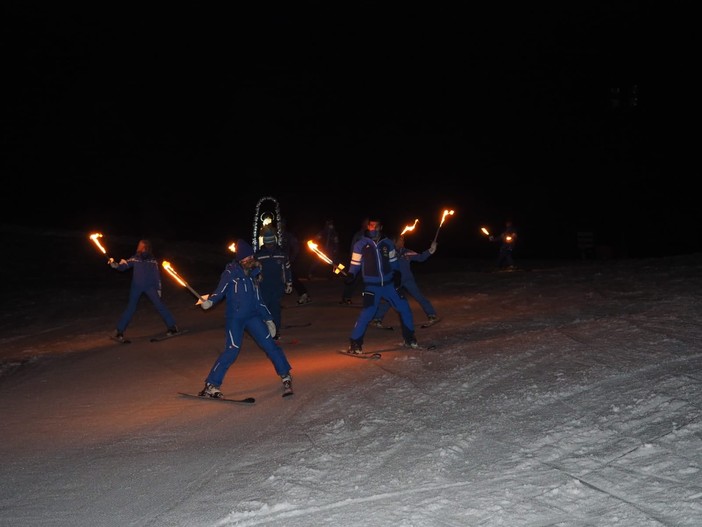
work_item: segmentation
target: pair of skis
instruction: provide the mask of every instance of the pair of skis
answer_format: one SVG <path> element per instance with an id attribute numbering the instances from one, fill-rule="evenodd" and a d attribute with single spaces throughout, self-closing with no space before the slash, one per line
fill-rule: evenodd
<path id="1" fill-rule="evenodd" d="M 182 329 L 177 333 L 171 335 L 165 334 L 156 336 L 149 338 L 150 342 L 158 342 L 181 336 L 189 332 L 190 331 L 186 329 Z M 130 344 L 132 341 L 123 337 L 121 338 L 114 336 L 110 336 L 110 339 L 118 343 L 123 344 Z"/>
<path id="2" fill-rule="evenodd" d="M 254 404 L 257 400 L 253 397 L 249 397 L 237 399 L 224 397 L 218 398 L 211 397 L 194 394 L 185 392 L 177 392 L 181 397 L 193 399 L 212 401 L 220 402 L 224 403 L 245 404 Z M 288 398 L 295 395 L 291 388 L 284 391 L 282 395 L 283 398 Z"/>
<path id="3" fill-rule="evenodd" d="M 422 328 L 428 328 L 436 324 L 442 320 L 439 318 L 435 318 L 435 319 L 428 321 L 420 326 Z M 371 326 L 378 329 L 389 330 L 394 330 L 394 326 L 389 326 L 383 325 L 381 326 L 373 325 Z"/>
<path id="4" fill-rule="evenodd" d="M 251 404 L 255 403 L 255 398 L 251 397 L 241 398 L 243 399 L 221 398 L 216 398 L 183 392 L 177 392 L 182 397 L 201 400 L 215 401 L 227 403 L 246 404 Z"/>
<path id="5" fill-rule="evenodd" d="M 426 346 L 421 346 L 417 348 L 413 348 L 408 346 L 402 345 L 371 351 L 363 351 L 359 353 L 352 353 L 346 350 L 338 350 L 338 353 L 354 358 L 370 360 L 377 360 L 382 358 L 382 352 L 409 351 L 427 351 L 434 350 L 438 347 L 434 344 Z"/>

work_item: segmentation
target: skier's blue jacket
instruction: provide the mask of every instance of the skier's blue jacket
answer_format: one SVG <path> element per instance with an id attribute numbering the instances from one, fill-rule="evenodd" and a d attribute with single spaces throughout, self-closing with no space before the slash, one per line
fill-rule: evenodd
<path id="1" fill-rule="evenodd" d="M 152 288 L 161 292 L 161 277 L 159 263 L 150 253 L 146 252 L 141 253 L 136 253 L 127 260 L 122 260 L 116 269 L 120 271 L 125 271 L 130 268 L 133 269 L 131 288 L 136 291 L 146 291 Z"/>
<path id="2" fill-rule="evenodd" d="M 216 304 L 226 298 L 226 319 L 247 319 L 252 316 L 260 316 L 265 321 L 272 320 L 271 313 L 260 298 L 259 289 L 255 282 L 260 268 L 254 270 L 251 275 L 247 275 L 241 265 L 235 261 L 228 263 L 222 273 L 218 284 L 214 292 L 207 298 Z"/>
<path id="3" fill-rule="evenodd" d="M 393 282 L 393 277 L 394 271 L 400 271 L 395 246 L 389 238 L 383 238 L 377 242 L 366 236 L 362 236 L 354 245 L 349 269 L 349 273 L 356 275 L 360 272 L 364 283 L 372 285 L 385 285 Z"/>

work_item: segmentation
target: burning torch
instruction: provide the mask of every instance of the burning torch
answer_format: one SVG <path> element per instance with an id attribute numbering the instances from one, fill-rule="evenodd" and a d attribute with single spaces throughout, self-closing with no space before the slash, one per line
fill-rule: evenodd
<path id="1" fill-rule="evenodd" d="M 100 233 L 92 233 L 94 234 L 90 234 L 89 238 L 96 246 L 101 252 L 104 255 L 108 254 L 104 246 L 100 243 L 99 238 L 103 237 L 104 236 Z M 115 261 L 114 260 L 111 256 L 108 260 L 108 264 L 110 264 Z"/>
<path id="2" fill-rule="evenodd" d="M 208 299 L 202 296 L 198 293 L 172 268 L 171 264 L 167 261 L 163 261 L 162 264 L 163 268 L 181 285 L 185 287 L 195 296 L 201 301 L 199 302 L 204 302 Z"/>
<path id="3" fill-rule="evenodd" d="M 448 215 L 454 215 L 455 211 L 446 209 L 443 212 L 439 227 L 438 227 L 434 238 L 433 241 L 436 242 L 439 232 L 439 231 L 445 220 Z"/>
<path id="4" fill-rule="evenodd" d="M 342 274 L 343 276 L 347 276 L 347 273 L 342 270 L 346 267 L 340 263 L 335 265 L 331 259 L 327 256 L 320 250 L 319 251 L 318 245 L 311 240 L 307 242 L 308 247 L 321 259 L 334 267 L 333 272 L 336 274 Z"/>
<path id="5" fill-rule="evenodd" d="M 414 230 L 419 220 L 417 219 L 415 219 L 413 225 L 409 225 L 405 226 L 405 227 L 401 233 L 400 236 L 402 236 L 406 233 L 405 232 L 411 231 L 410 232 Z"/>
<path id="6" fill-rule="evenodd" d="M 489 230 L 487 228 L 483 227 L 481 227 L 481 232 L 486 235 L 491 242 L 494 240 L 494 236 L 490 234 Z"/>

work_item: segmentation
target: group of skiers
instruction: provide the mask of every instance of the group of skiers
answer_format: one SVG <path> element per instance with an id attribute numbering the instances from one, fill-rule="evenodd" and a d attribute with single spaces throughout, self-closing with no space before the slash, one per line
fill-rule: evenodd
<path id="1" fill-rule="evenodd" d="M 256 251 L 243 239 L 236 240 L 233 260 L 226 265 L 213 292 L 202 296 L 197 303 L 205 311 L 224 300 L 226 304 L 225 319 L 225 347 L 210 369 L 199 396 L 224 398 L 221 386 L 227 371 L 236 362 L 246 330 L 269 358 L 282 381 L 284 397 L 292 394 L 291 366 L 278 342 L 280 336 L 282 295 L 292 293 L 296 279 L 291 269 L 290 254 L 296 251 L 296 238 L 290 235 L 279 243 L 273 231 L 263 232 L 263 245 Z M 399 313 L 404 346 L 418 348 L 412 312 L 406 296 L 410 295 L 418 302 L 428 319 L 426 326 L 439 321 L 435 308 L 419 289 L 410 267 L 411 262 L 426 260 L 437 251 L 437 241 L 433 241 L 428 249 L 419 253 L 405 247 L 404 238 L 401 234 L 392 239 L 384 236 L 382 222 L 378 219 L 363 219 L 362 228 L 353 238 L 350 261 L 344 284 L 342 303 L 350 302 L 353 289 L 359 281 L 363 284 L 362 309 L 350 333 L 348 354 L 361 354 L 366 331 L 371 324 L 382 328 L 382 320 L 391 307 Z M 172 314 L 161 300 L 161 273 L 149 240 L 143 239 L 138 242 L 136 253 L 127 260 L 108 261 L 111 267 L 119 271 L 134 269 L 128 304 L 120 318 L 113 339 L 124 341 L 124 334 L 142 294 L 149 298 L 167 327 L 167 336 L 176 336 L 181 333 Z M 507 222 L 507 227 L 501 238 L 499 265 L 514 265 L 511 256 L 516 234 L 511 222 Z M 298 282 L 299 303 L 309 302 L 309 296 L 304 286 Z"/>
<path id="2" fill-rule="evenodd" d="M 196 304 L 206 311 L 226 299 L 225 324 L 225 347 L 206 376 L 205 385 L 198 395 L 217 398 L 225 397 L 220 388 L 227 371 L 237 358 L 243 341 L 244 331 L 248 332 L 269 358 L 282 381 L 284 397 L 292 394 L 291 366 L 277 341 L 281 318 L 280 311 L 280 298 L 283 292 L 292 292 L 292 281 L 288 257 L 276 243 L 276 237 L 271 233 L 265 233 L 263 246 L 255 253 L 251 245 L 241 238 L 234 245 L 235 258 L 227 264 L 214 291 L 201 297 Z M 153 255 L 150 240 L 143 239 L 138 242 L 136 254 L 127 260 L 108 261 L 111 267 L 119 271 L 134 269 L 128 305 L 119 320 L 114 338 L 124 342 L 124 333 L 135 311 L 141 295 L 146 295 L 156 308 L 167 327 L 167 336 L 178 336 L 180 332 L 173 316 L 161 299 L 161 276 L 159 264 Z"/>

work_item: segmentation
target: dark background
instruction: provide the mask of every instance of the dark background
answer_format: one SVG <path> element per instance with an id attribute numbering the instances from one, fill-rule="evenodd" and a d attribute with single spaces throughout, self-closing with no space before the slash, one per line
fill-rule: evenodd
<path id="1" fill-rule="evenodd" d="M 519 257 L 578 257 L 577 232 L 593 232 L 596 246 L 588 257 L 660 256 L 700 251 L 697 197 L 692 190 L 698 164 L 691 161 L 690 110 L 695 98 L 691 86 L 692 17 L 675 2 L 642 2 L 543 2 L 461 3 L 447 8 L 413 4 L 308 2 L 258 6 L 161 8 L 123 4 L 86 7 L 5 2 L 2 19 L 3 78 L 2 121 L 3 224 L 175 240 L 224 241 L 251 235 L 255 205 L 262 196 L 275 196 L 292 230 L 305 240 L 333 217 L 345 247 L 364 216 L 379 216 L 390 235 L 419 217 L 418 228 L 408 246 L 422 250 L 431 242 L 445 207 L 457 211 L 439 231 L 442 254 L 461 256 L 493 254 L 497 251 L 478 230 L 484 225 L 497 233 L 509 216 L 520 232 Z"/>

